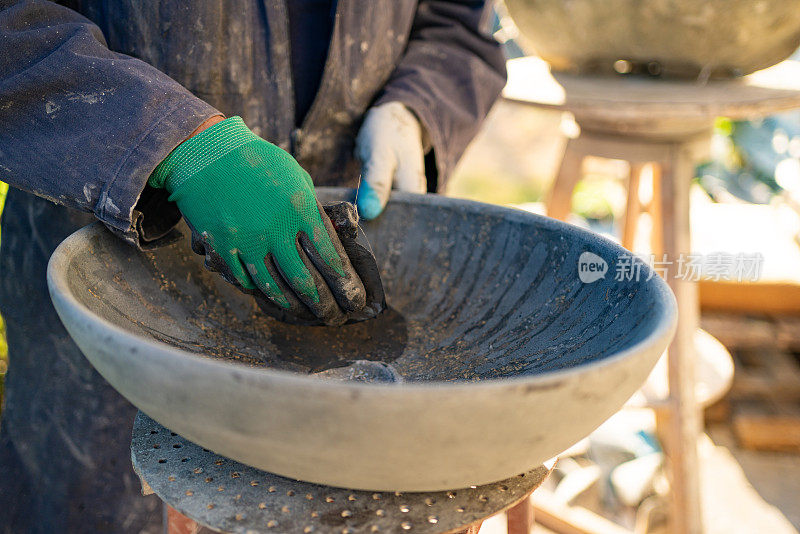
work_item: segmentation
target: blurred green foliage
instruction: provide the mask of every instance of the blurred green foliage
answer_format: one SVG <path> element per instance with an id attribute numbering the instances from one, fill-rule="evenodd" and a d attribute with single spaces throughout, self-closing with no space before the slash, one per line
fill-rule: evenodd
<path id="1" fill-rule="evenodd" d="M 609 221 L 613 220 L 618 202 L 614 202 L 614 197 L 619 195 L 620 183 L 613 177 L 600 177 L 595 176 L 585 178 L 578 183 L 573 191 L 572 208 L 573 212 L 588 220 L 601 221 Z"/>
<path id="2" fill-rule="evenodd" d="M 712 158 L 698 167 L 699 183 L 713 199 L 719 202 L 729 202 L 733 199 L 758 204 L 768 204 L 784 191 L 777 181 L 779 166 L 785 161 L 800 158 L 800 113 L 790 112 L 753 121 L 734 121 L 720 117 L 715 123 L 714 139 L 712 143 Z"/>
<path id="3" fill-rule="evenodd" d="M 451 196 L 489 203 L 500 204 L 514 204 L 539 201 L 542 197 L 541 182 L 537 180 L 521 180 L 517 177 L 497 172 L 491 175 L 478 172 L 461 171 L 457 181 L 450 182 L 447 194 Z"/>

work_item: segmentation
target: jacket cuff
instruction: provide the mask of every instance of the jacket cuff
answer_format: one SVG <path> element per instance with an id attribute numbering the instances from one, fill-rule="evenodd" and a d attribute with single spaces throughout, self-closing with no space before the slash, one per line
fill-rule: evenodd
<path id="1" fill-rule="evenodd" d="M 244 123 L 240 117 L 234 116 L 220 122 L 183 142 L 168 155 L 156 168 L 148 180 L 148 184 L 155 188 L 164 188 L 171 192 L 176 191 L 187 179 L 230 152 L 259 139 Z"/>
<path id="2" fill-rule="evenodd" d="M 181 100 L 165 110 L 164 114 L 148 128 L 128 151 L 116 169 L 112 178 L 102 192 L 93 213 L 114 233 L 131 244 L 141 248 L 155 243 L 167 236 L 182 217 L 176 206 L 167 200 L 167 191 L 157 190 L 143 194 L 149 177 L 158 164 L 162 161 L 200 125 L 209 118 L 222 114 L 212 106 L 198 98 L 190 97 Z"/>

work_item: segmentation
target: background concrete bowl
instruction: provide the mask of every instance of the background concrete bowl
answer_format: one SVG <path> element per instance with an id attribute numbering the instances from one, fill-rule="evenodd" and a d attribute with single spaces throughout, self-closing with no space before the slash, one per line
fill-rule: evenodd
<path id="1" fill-rule="evenodd" d="M 64 240 L 51 259 L 47 276 L 53 302 L 69 332 L 98 371 L 137 407 L 165 426 L 214 452 L 280 475 L 323 484 L 369 490 L 433 491 L 493 482 L 529 470 L 587 435 L 620 407 L 644 381 L 673 334 L 676 315 L 674 299 L 666 284 L 636 260 L 642 276 L 615 281 L 615 266 L 629 257 L 624 249 L 587 231 L 525 212 L 435 196 L 396 194 L 379 220 L 363 224 L 380 265 L 390 308 L 380 319 L 339 328 L 289 326 L 262 316 L 250 299 L 202 268 L 202 261 L 182 242 L 151 252 L 137 252 L 95 223 Z M 322 378 L 309 373 L 342 366 L 357 358 L 389 362 L 405 378 L 403 383 L 363 383 Z M 608 263 L 606 277 L 584 284 L 578 274 L 579 257 L 589 251 Z M 352 194 L 346 190 L 321 189 L 322 202 Z"/>
<path id="2" fill-rule="evenodd" d="M 667 76 L 693 77 L 701 74 L 718 77 L 744 75 L 773 65 L 789 57 L 800 46 L 800 0 L 506 0 L 509 12 L 527 43 L 557 70 L 578 71 L 613 71 L 614 61 L 625 60 L 644 65 Z"/>

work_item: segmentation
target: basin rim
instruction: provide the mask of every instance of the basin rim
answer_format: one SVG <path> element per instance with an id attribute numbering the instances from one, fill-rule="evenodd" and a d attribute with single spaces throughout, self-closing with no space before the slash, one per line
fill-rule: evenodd
<path id="1" fill-rule="evenodd" d="M 137 349 L 140 357 L 183 360 L 191 363 L 194 368 L 223 373 L 234 371 L 245 381 L 261 384 L 266 378 L 288 386 L 307 387 L 332 391 L 371 391 L 385 395 L 404 395 L 409 393 L 470 391 L 520 387 L 547 387 L 591 370 L 596 371 L 638 354 L 643 354 L 666 338 L 670 340 L 674 334 L 677 322 L 677 305 L 674 295 L 664 280 L 656 274 L 643 283 L 653 284 L 656 299 L 664 304 L 656 326 L 649 334 L 629 347 L 606 357 L 567 368 L 504 378 L 490 378 L 472 381 L 450 381 L 432 380 L 384 384 L 327 379 L 286 370 L 264 367 L 254 367 L 195 354 L 152 339 L 138 336 L 93 313 L 70 292 L 66 275 L 74 251 L 83 245 L 83 237 L 109 231 L 98 221 L 80 229 L 66 238 L 53 253 L 47 266 L 47 282 L 51 298 L 60 315 L 69 315 L 90 329 L 99 330 L 101 336 L 115 339 L 116 344 Z M 578 235 L 588 241 L 598 241 L 625 254 L 632 254 L 613 241 L 600 235 L 564 222 L 518 209 L 429 194 L 425 195 L 393 191 L 389 202 L 454 208 L 470 211 L 480 210 L 481 215 L 489 214 L 528 224 L 533 220 L 537 226 Z M 318 187 L 317 192 L 327 196 L 348 199 L 353 198 L 352 190 L 344 188 Z M 649 274 L 650 267 L 642 261 L 643 273 Z"/>

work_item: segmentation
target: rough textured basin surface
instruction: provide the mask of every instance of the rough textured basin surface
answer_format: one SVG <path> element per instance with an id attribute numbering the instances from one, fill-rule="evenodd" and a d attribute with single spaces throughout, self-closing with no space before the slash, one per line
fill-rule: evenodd
<path id="1" fill-rule="evenodd" d="M 338 328 L 288 326 L 261 315 L 252 300 L 202 268 L 202 258 L 191 253 L 185 241 L 149 253 L 134 250 L 97 225 L 88 226 L 68 238 L 52 256 L 47 274 L 53 302 L 68 330 L 96 369 L 137 407 L 168 428 L 217 453 L 276 474 L 322 484 L 370 490 L 434 491 L 494 482 L 529 470 L 581 439 L 617 410 L 643 382 L 674 332 L 675 302 L 666 284 L 641 264 L 641 277 L 615 281 L 615 265 L 629 257 L 623 249 L 588 232 L 530 213 L 434 196 L 395 194 L 382 217 L 364 226 L 381 269 L 390 310 L 376 320 Z M 355 360 L 378 360 L 389 366 L 403 381 L 368 383 L 346 380 L 346 373 L 328 373 Z M 609 265 L 605 278 L 584 284 L 578 276 L 578 260 L 583 252 L 593 252 Z M 344 190 L 321 189 L 322 202 L 350 194 Z"/>
<path id="2" fill-rule="evenodd" d="M 613 71 L 614 62 L 621 59 L 643 64 L 654 62 L 656 71 L 668 75 L 693 77 L 701 74 L 722 77 L 747 74 L 773 65 L 790 56 L 800 44 L 800 0 L 507 0 L 508 10 L 526 40 L 536 52 L 558 70 Z"/>

